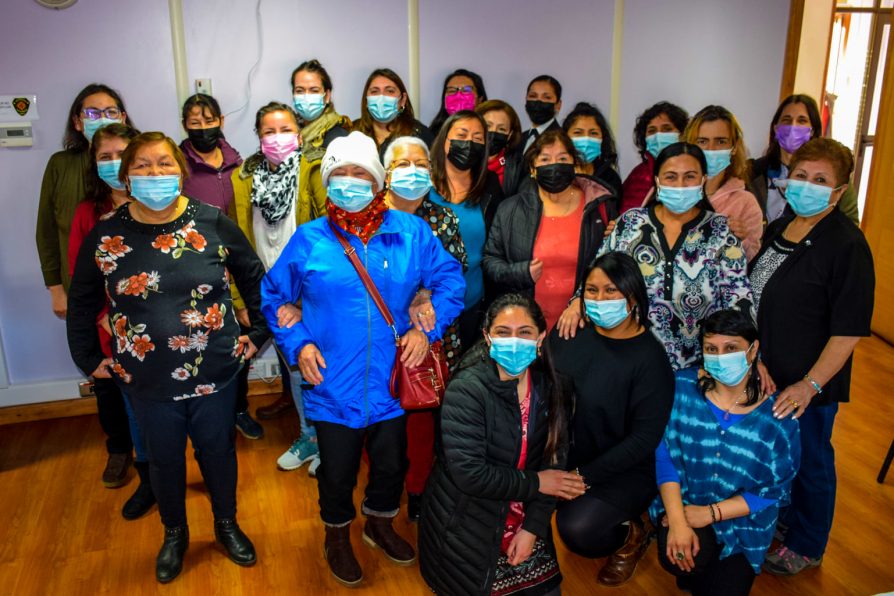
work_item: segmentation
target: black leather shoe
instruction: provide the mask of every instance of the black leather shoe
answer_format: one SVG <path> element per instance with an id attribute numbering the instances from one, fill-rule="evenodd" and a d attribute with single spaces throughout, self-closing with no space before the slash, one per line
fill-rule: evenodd
<path id="1" fill-rule="evenodd" d="M 156 575 L 158 582 L 167 583 L 178 577 L 182 569 L 184 555 L 188 548 L 189 534 L 187 525 L 173 528 L 165 527 L 165 535 L 163 544 L 156 560 Z"/>
<path id="2" fill-rule="evenodd" d="M 244 566 L 250 566 L 256 563 L 256 553 L 253 545 L 249 538 L 243 533 L 234 519 L 225 519 L 223 520 L 216 520 L 214 524 L 216 540 L 225 548 L 230 559 L 237 564 Z"/>
<path id="3" fill-rule="evenodd" d="M 146 514 L 156 503 L 156 499 L 152 490 L 148 469 L 148 462 L 134 462 L 133 466 L 137 470 L 140 479 L 140 483 L 133 495 L 126 501 L 122 509 L 122 516 L 127 520 L 134 520 Z"/>

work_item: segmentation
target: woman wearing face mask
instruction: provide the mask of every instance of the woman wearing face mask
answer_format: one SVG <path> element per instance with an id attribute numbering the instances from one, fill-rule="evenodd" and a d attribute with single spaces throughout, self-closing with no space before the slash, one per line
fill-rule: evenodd
<path id="1" fill-rule="evenodd" d="M 427 196 L 432 187 L 429 151 L 424 142 L 415 137 L 401 137 L 393 141 L 386 151 L 383 162 L 386 172 L 385 183 L 387 188 L 386 201 L 390 208 L 418 216 L 427 222 L 445 250 L 460 262 L 465 270 L 467 266 L 467 257 L 456 217 L 449 208 L 431 202 Z M 434 416 L 431 410 L 410 412 L 407 417 L 407 454 L 409 462 L 405 483 L 408 497 L 407 504 L 408 519 L 418 522 L 421 506 L 421 496 L 432 466 L 434 453 Z M 461 350 L 458 328 L 455 321 L 445 331 L 441 342 L 448 365 L 453 370 L 459 358 Z M 427 305 L 414 316 L 411 306 L 411 320 L 417 329 L 428 331 L 434 329 L 435 313 L 430 307 L 430 297 L 416 296 Z"/>
<path id="2" fill-rule="evenodd" d="M 405 86 L 400 77 L 392 69 L 382 68 L 373 71 L 368 78 L 364 87 L 364 96 L 361 102 L 361 117 L 352 124 L 354 129 L 374 139 L 381 158 L 391 140 L 404 136 L 414 136 L 422 139 L 430 147 L 435 137 L 430 130 L 417 120 Z"/>
<path id="3" fill-rule="evenodd" d="M 447 390 L 441 410 L 441 427 L 437 461 L 425 493 L 419 537 L 421 574 L 432 591 L 445 595 L 558 595 L 561 578 L 552 539 L 550 521 L 557 499 L 575 499 L 585 492 L 584 482 L 578 474 L 563 471 L 566 446 L 566 388 L 561 385 L 550 362 L 548 346 L 543 344 L 547 329 L 542 312 L 530 297 L 509 293 L 496 299 L 486 313 L 483 339 L 465 355 Z"/>
<path id="4" fill-rule="evenodd" d="M 700 146 L 707 160 L 707 179 L 705 191 L 713 211 L 727 217 L 730 229 L 741 241 L 749 262 L 755 256 L 760 247 L 763 230 L 763 214 L 754 196 L 746 189 L 744 180 L 749 179 L 742 131 L 734 115 L 723 107 L 711 105 L 704 108 L 692 118 L 683 134 L 684 141 Z"/>
<path id="5" fill-rule="evenodd" d="M 44 174 L 40 194 L 36 230 L 37 248 L 45 285 L 50 293 L 52 310 L 58 318 L 65 319 L 66 314 L 70 264 L 66 261 L 70 226 L 75 210 L 87 195 L 87 182 L 90 169 L 89 145 L 96 131 L 103 126 L 116 122 L 123 122 L 130 126 L 134 126 L 125 110 L 123 101 L 118 93 L 106 85 L 94 83 L 82 89 L 72 103 L 67 120 L 63 142 L 64 150 L 53 154 L 47 164 Z M 111 469 L 107 467 L 103 481 L 118 482 L 127 474 L 127 469 Z"/>
<path id="6" fill-rule="evenodd" d="M 561 96 L 562 92 L 562 87 L 558 80 L 549 75 L 539 75 L 532 80 L 527 87 L 525 109 L 533 127 L 522 134 L 522 147 L 525 154 L 538 136 L 550 130 L 560 128 L 557 118 L 562 106 Z"/>
<path id="7" fill-rule="evenodd" d="M 822 137 L 822 122 L 819 110 L 814 99 L 808 95 L 796 94 L 788 97 L 781 102 L 773 118 L 769 133 L 768 148 L 762 157 L 751 160 L 749 164 L 751 176 L 749 188 L 757 199 L 765 215 L 765 219 L 770 223 L 791 211 L 781 190 L 777 185 L 777 180 L 784 180 L 788 177 L 790 160 L 793 153 L 810 139 Z M 856 192 L 850 183 L 839 203 L 839 209 L 858 226 L 860 224 Z"/>
<path id="8" fill-rule="evenodd" d="M 781 217 L 768 227 L 762 250 L 755 259 L 751 271 L 760 334 L 762 358 L 781 391 L 773 410 L 778 418 L 792 416 L 800 421 L 802 454 L 801 467 L 792 489 L 792 503 L 779 520 L 788 528 L 782 546 L 768 557 L 764 568 L 774 574 L 792 575 L 821 563 L 831 528 L 835 501 L 836 480 L 831 433 L 839 402 L 849 401 L 852 352 L 861 337 L 870 335 L 875 280 L 872 255 L 861 231 L 841 212 L 839 205 L 854 167 L 851 151 L 833 139 L 819 138 L 808 141 L 792 155 L 784 194 L 794 214 Z"/>
<path id="9" fill-rule="evenodd" d="M 626 583 L 632 576 L 651 539 L 652 528 L 643 523 L 643 514 L 656 494 L 654 452 L 663 434 L 673 401 L 673 374 L 662 347 L 648 330 L 648 297 L 643 279 L 635 260 L 627 254 L 612 251 L 599 257 L 587 271 L 583 284 L 583 316 L 588 322 L 572 341 L 564 341 L 554 332 L 550 338 L 556 369 L 573 382 L 575 401 L 570 427 L 573 439 L 567 467 L 580 473 L 587 485 L 586 495 L 558 506 L 556 521 L 559 535 L 572 552 L 589 558 L 608 557 L 597 576 L 598 584 L 614 587 Z"/>
<path id="10" fill-rule="evenodd" d="M 617 169 L 617 157 L 613 135 L 607 121 L 597 107 L 591 104 L 583 102 L 577 104 L 564 120 L 563 128 L 574 144 L 580 158 L 579 173 L 593 178 L 607 187 L 615 197 L 615 210 L 619 209 L 622 184 Z"/>
<path id="11" fill-rule="evenodd" d="M 534 296 L 542 308 L 550 330 L 567 305 L 569 297 L 581 283 L 586 266 L 602 243 L 608 222 L 616 216 L 611 192 L 596 180 L 575 173 L 579 160 L 577 148 L 563 131 L 559 129 L 541 134 L 526 155 L 528 170 L 536 183 L 524 186 L 519 194 L 504 201 L 498 209 L 485 246 L 482 266 L 486 279 L 494 286 L 496 293 L 519 292 Z"/>
<path id="12" fill-rule="evenodd" d="M 662 150 L 655 162 L 654 174 L 657 190 L 657 201 L 644 208 L 631 209 L 617 220 L 617 225 L 601 247 L 600 254 L 615 251 L 625 252 L 636 259 L 644 278 L 649 296 L 649 319 L 652 331 L 664 347 L 673 369 L 677 370 L 697 364 L 701 356 L 701 345 L 698 339 L 700 320 L 713 312 L 734 307 L 749 313 L 752 303 L 751 287 L 746 272 L 746 258 L 740 242 L 729 230 L 725 218 L 711 211 L 704 194 L 707 166 L 703 152 L 697 146 L 686 143 L 675 143 Z M 563 338 L 572 338 L 584 322 L 578 297 L 572 301 L 559 320 L 558 328 Z"/>
<path id="13" fill-rule="evenodd" d="M 306 415 L 315 423 L 321 462 L 317 475 L 321 516 L 325 529 L 324 553 L 335 580 L 352 587 L 362 581 L 362 571 L 350 545 L 350 527 L 356 515 L 352 496 L 364 447 L 368 455 L 370 473 L 361 512 L 368 517 L 363 529 L 364 543 L 381 549 L 391 561 L 405 566 L 415 560 L 414 548 L 396 533 L 391 522 L 398 513 L 406 469 L 406 418 L 397 398 L 390 394 L 389 382 L 396 353 L 395 338 L 403 345 L 406 366 L 419 365 L 433 340 L 440 339 L 449 323 L 460 313 L 464 286 L 460 263 L 445 250 L 428 225 L 418 217 L 387 208 L 383 187 L 385 174 L 372 139 L 356 131 L 331 143 L 322 162 L 322 179 L 328 190 L 328 215 L 299 227 L 262 284 L 263 311 L 288 362 L 299 366 L 303 379 L 314 387 L 303 392 Z M 418 289 L 428 288 L 439 317 L 432 332 L 426 334 L 412 326 L 406 314 Z M 353 246 L 396 321 L 394 327 L 388 327 L 338 238 Z M 291 326 L 281 325 L 280 310 L 301 300 L 303 318 Z"/>
<path id="14" fill-rule="evenodd" d="M 227 214 L 233 198 L 233 188 L 232 173 L 242 162 L 241 156 L 223 137 L 224 116 L 216 99 L 206 94 L 196 94 L 185 100 L 182 111 L 182 124 L 188 136 L 180 145 L 191 171 L 183 191 L 185 195 L 218 208 Z"/>
<path id="15" fill-rule="evenodd" d="M 654 190 L 654 160 L 665 147 L 679 141 L 680 135 L 688 123 L 688 113 L 680 107 L 663 100 L 651 106 L 638 116 L 634 130 L 634 142 L 642 160 L 628 175 L 624 181 L 622 190 L 623 196 L 620 210 L 622 214 L 630 209 L 641 207 L 645 204 L 646 199 Z"/>
<path id="16" fill-rule="evenodd" d="M 431 154 L 433 187 L 428 197 L 436 204 L 450 208 L 456 214 L 468 259 L 468 267 L 465 273 L 465 307 L 460 322 L 460 339 L 463 345 L 470 346 L 476 341 L 485 298 L 485 286 L 481 263 L 486 237 L 498 205 L 503 196 L 496 176 L 487 169 L 486 126 L 483 118 L 474 112 L 462 111 L 454 114 L 447 119 L 433 144 Z"/>
<path id="17" fill-rule="evenodd" d="M 458 69 L 446 76 L 443 87 L 440 108 L 429 127 L 431 133 L 436 136 L 447 117 L 459 111 L 475 111 L 478 105 L 488 100 L 487 95 L 482 78 L 477 73 L 464 69 Z"/>
<path id="18" fill-rule="evenodd" d="M 509 104 L 501 100 L 488 100 L 478 105 L 475 110 L 485 121 L 487 128 L 486 134 L 488 153 L 487 167 L 498 179 L 504 196 L 513 196 L 517 193 L 522 183 L 528 179 L 521 147 L 521 124 L 516 112 Z"/>
<path id="19" fill-rule="evenodd" d="M 128 144 L 139 132 L 125 124 L 113 123 L 103 127 L 95 133 L 90 148 L 91 165 L 90 196 L 75 209 L 70 232 L 68 250 L 69 276 L 73 275 L 78 253 L 86 237 L 99 220 L 130 201 L 125 186 L 119 179 L 119 169 L 121 157 Z M 121 515 L 128 520 L 136 519 L 147 513 L 156 502 L 151 486 L 148 470 L 148 460 L 134 416 L 122 392 L 111 378 L 93 378 L 93 383 L 100 423 L 107 436 L 106 446 L 110 456 L 127 462 L 131 461 L 131 452 L 135 451 L 134 467 L 138 473 L 140 482 L 136 492 L 125 502 Z M 98 316 L 96 327 L 103 355 L 108 358 L 112 357 L 111 332 L 106 309 Z"/>
<path id="20" fill-rule="evenodd" d="M 663 568 L 677 577 L 677 586 L 697 596 L 724 595 L 747 596 L 771 543 L 780 508 L 788 503 L 791 484 L 797 470 L 801 450 L 798 425 L 793 419 L 774 419 L 772 407 L 779 401 L 762 392 L 756 363 L 761 345 L 751 316 L 735 309 L 715 312 L 703 321 L 701 330 L 704 358 L 704 372 L 695 367 L 677 372 L 672 414 L 656 454 L 656 470 L 660 494 L 649 509 L 658 530 L 658 557 Z"/>
<path id="21" fill-rule="evenodd" d="M 185 505 L 187 436 L 191 440 L 211 498 L 216 540 L 224 547 L 230 559 L 242 566 L 256 562 L 254 547 L 235 521 L 237 468 L 234 438 L 235 377 L 245 358 L 251 357 L 270 334 L 260 313 L 259 287 L 264 268 L 238 227 L 218 210 L 181 195 L 182 180 L 189 175 L 185 159 L 176 144 L 162 133 L 150 132 L 135 137 L 122 155 L 119 177 L 134 200 L 97 225 L 86 237 L 76 263 L 69 300 L 68 329 L 69 346 L 77 366 L 97 378 L 113 377 L 129 398 L 148 451 L 151 482 L 165 529 L 164 541 L 155 563 L 158 582 L 170 582 L 180 573 L 189 541 Z M 233 312 L 228 272 L 243 289 L 243 298 L 251 313 L 252 331 L 242 335 Z M 111 359 L 103 356 L 95 327 L 97 316 L 107 303 L 116 351 Z"/>

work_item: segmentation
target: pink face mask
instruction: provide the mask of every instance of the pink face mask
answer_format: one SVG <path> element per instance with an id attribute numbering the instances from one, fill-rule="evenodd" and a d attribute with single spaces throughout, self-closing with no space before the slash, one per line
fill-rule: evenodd
<path id="1" fill-rule="evenodd" d="M 298 148 L 298 138 L 296 133 L 278 133 L 264 136 L 260 140 L 261 150 L 269 162 L 275 166 L 277 166 L 281 163 L 294 151 Z"/>
<path id="2" fill-rule="evenodd" d="M 460 92 L 445 96 L 445 107 L 448 114 L 451 115 L 462 110 L 474 110 L 476 98 L 474 93 L 470 92 L 458 91 Z"/>

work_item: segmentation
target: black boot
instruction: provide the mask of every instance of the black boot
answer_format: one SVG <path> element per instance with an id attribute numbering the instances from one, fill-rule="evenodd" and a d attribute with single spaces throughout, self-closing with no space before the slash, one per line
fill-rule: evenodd
<path id="1" fill-rule="evenodd" d="M 165 527 L 165 538 L 156 560 L 156 575 L 158 582 L 167 583 L 178 577 L 182 569 L 184 555 L 188 548 L 189 540 L 188 526 L 171 527 Z"/>
<path id="2" fill-rule="evenodd" d="M 134 462 L 133 466 L 137 471 L 140 479 L 140 483 L 135 492 L 125 503 L 122 509 L 122 516 L 127 520 L 134 520 L 146 514 L 156 503 L 156 499 L 152 490 L 148 467 L 148 462 Z"/>
<path id="3" fill-rule="evenodd" d="M 234 519 L 225 519 L 221 520 L 215 520 L 214 525 L 216 539 L 225 549 L 230 559 L 237 564 L 244 566 L 250 566 L 255 564 L 256 560 L 256 553 L 253 545 L 249 538 L 243 533 Z"/>

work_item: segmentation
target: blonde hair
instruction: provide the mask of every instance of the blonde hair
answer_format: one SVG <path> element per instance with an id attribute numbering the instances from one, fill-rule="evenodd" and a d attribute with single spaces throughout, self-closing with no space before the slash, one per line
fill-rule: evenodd
<path id="1" fill-rule="evenodd" d="M 746 182 L 750 179 L 747 155 L 747 149 L 744 142 L 744 135 L 741 127 L 734 114 L 722 106 L 710 105 L 696 113 L 689 122 L 683 134 L 683 140 L 694 145 L 699 135 L 699 130 L 702 124 L 719 120 L 726 121 L 730 128 L 732 152 L 730 164 L 724 175 L 723 183 L 734 177 Z"/>

